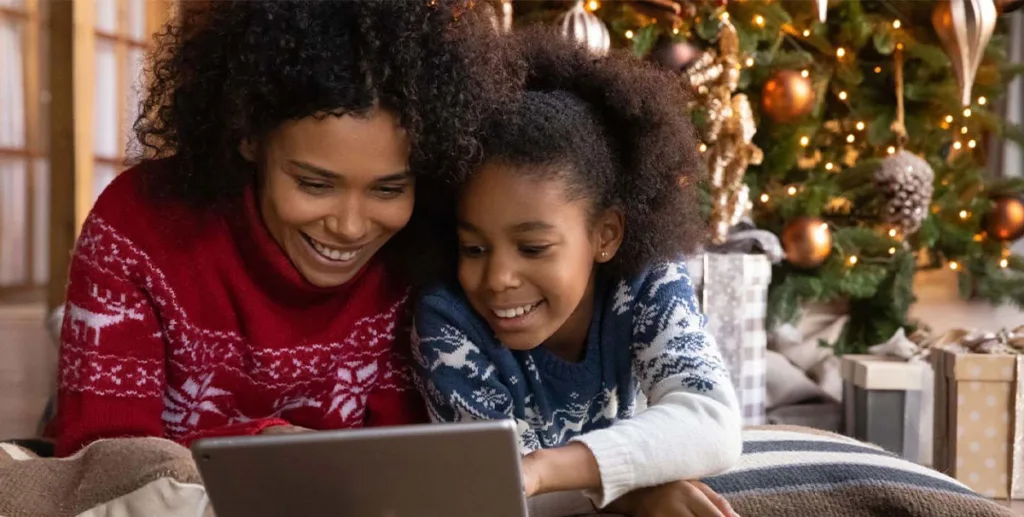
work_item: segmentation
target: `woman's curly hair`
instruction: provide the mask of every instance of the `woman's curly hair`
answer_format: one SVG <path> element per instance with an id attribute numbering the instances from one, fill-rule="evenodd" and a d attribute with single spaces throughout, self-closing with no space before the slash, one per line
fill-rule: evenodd
<path id="1" fill-rule="evenodd" d="M 617 206 L 624 213 L 625 231 L 622 247 L 609 266 L 620 274 L 633 275 L 661 260 L 676 260 L 696 249 L 707 234 L 707 223 L 699 211 L 699 180 L 704 170 L 699 161 L 697 135 L 686 113 L 687 95 L 678 78 L 622 52 L 613 52 L 602 59 L 546 28 L 531 28 L 515 35 L 512 47 L 526 74 L 524 95 L 486 123 L 483 139 L 484 160 L 505 163 L 522 172 L 565 180 L 570 199 L 589 199 L 594 212 Z"/>
<path id="2" fill-rule="evenodd" d="M 394 110 L 411 141 L 410 169 L 417 175 L 417 212 L 411 221 L 427 228 L 423 205 L 450 206 L 445 180 L 463 177 L 480 155 L 479 132 L 483 119 L 515 86 L 497 49 L 495 31 L 462 0 L 381 0 L 370 2 L 314 1 L 216 1 L 202 11 L 190 10 L 185 2 L 182 20 L 159 33 L 147 91 L 134 124 L 135 140 L 129 154 L 136 160 L 171 158 L 175 175 L 163 188 L 189 201 L 204 205 L 236 197 L 251 179 L 253 167 L 237 152 L 243 139 L 258 138 L 288 119 L 363 113 L 378 104 Z M 422 233 L 414 227 L 403 233 Z"/>

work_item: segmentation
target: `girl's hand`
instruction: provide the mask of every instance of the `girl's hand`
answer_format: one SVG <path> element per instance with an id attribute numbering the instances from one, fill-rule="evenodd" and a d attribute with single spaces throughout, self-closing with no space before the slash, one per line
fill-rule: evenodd
<path id="1" fill-rule="evenodd" d="M 659 486 L 637 490 L 626 495 L 608 506 L 608 510 L 634 517 L 739 517 L 725 498 L 713 491 L 710 487 L 698 481 L 680 481 Z"/>
<path id="2" fill-rule="evenodd" d="M 540 466 L 537 461 L 537 457 L 531 454 L 524 457 L 521 462 L 521 472 L 523 480 L 524 495 L 528 498 L 539 494 L 541 484 L 540 475 Z"/>

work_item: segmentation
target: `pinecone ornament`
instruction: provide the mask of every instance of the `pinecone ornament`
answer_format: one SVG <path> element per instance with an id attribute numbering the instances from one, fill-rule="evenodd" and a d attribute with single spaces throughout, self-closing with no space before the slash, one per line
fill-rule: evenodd
<path id="1" fill-rule="evenodd" d="M 883 216 L 886 221 L 899 227 L 905 237 L 918 231 L 927 216 L 933 193 L 934 172 L 925 160 L 914 154 L 900 150 L 884 160 L 874 176 L 876 183 L 887 200 Z"/>

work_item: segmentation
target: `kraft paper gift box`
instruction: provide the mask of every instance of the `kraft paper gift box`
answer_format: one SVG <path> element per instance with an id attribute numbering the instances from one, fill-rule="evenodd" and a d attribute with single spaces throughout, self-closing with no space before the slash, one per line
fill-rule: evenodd
<path id="1" fill-rule="evenodd" d="M 988 497 L 1004 499 L 1024 499 L 1024 354 L 997 354 L 971 353 L 958 349 L 934 349 L 931 354 L 935 375 L 935 413 L 934 468 L 957 479 L 975 491 Z"/>
<path id="2" fill-rule="evenodd" d="M 701 304 L 708 319 L 707 329 L 717 342 L 729 371 L 740 402 L 744 425 L 762 425 L 766 422 L 765 405 L 767 333 L 765 328 L 766 322 L 768 288 L 771 281 L 772 265 L 768 257 L 762 254 L 724 253 L 706 253 L 689 263 L 690 272 L 702 285 Z"/>
<path id="3" fill-rule="evenodd" d="M 895 357 L 876 355 L 847 355 L 841 356 L 841 373 L 843 380 L 843 422 L 844 434 L 853 438 L 875 444 L 918 464 L 929 465 L 932 460 L 932 369 L 926 361 L 909 361 Z"/>

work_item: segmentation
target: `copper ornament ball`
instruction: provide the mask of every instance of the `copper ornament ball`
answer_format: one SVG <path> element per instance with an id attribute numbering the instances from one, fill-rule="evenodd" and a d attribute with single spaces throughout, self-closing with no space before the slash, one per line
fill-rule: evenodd
<path id="1" fill-rule="evenodd" d="M 991 212 L 986 216 L 985 225 L 986 231 L 991 238 L 1000 241 L 1012 241 L 1024 236 L 1024 202 L 1020 198 L 1009 196 L 1004 196 L 993 199 L 995 204 Z"/>
<path id="2" fill-rule="evenodd" d="M 815 103 L 815 95 L 810 79 L 802 76 L 800 72 L 792 70 L 783 70 L 774 74 L 763 86 L 761 103 L 764 111 L 771 119 L 778 123 L 787 123 L 795 121 L 805 116 L 811 112 Z"/>
<path id="3" fill-rule="evenodd" d="M 782 232 L 781 239 L 786 255 L 786 260 L 795 267 L 803 269 L 809 269 L 821 265 L 830 255 L 832 244 L 831 230 L 823 220 L 813 217 L 799 217 L 787 223 Z"/>

